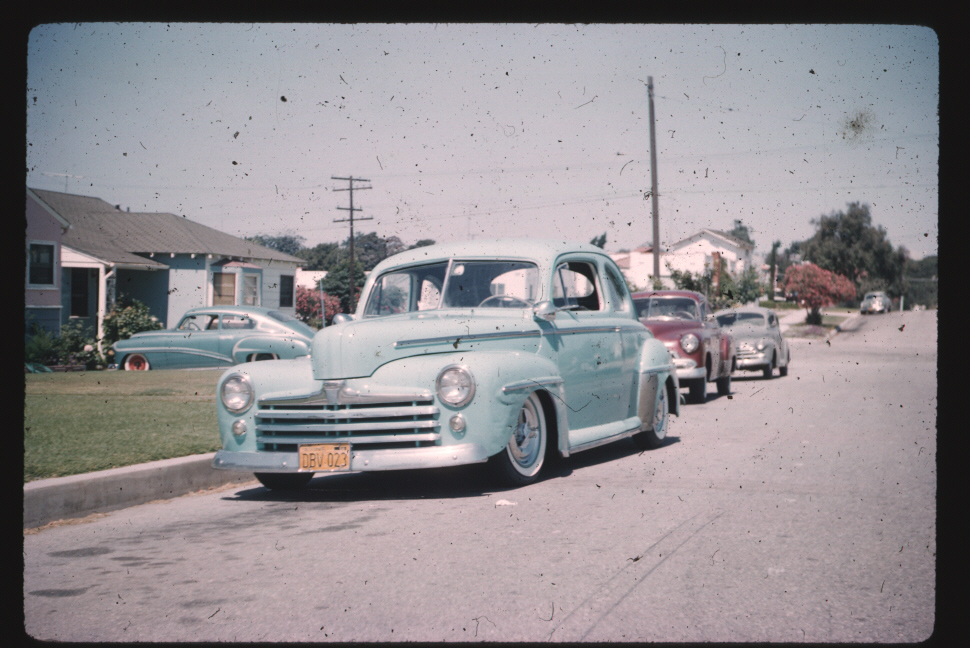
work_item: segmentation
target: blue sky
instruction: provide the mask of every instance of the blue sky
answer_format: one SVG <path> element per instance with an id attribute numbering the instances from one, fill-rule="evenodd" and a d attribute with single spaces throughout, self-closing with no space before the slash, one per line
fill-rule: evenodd
<path id="1" fill-rule="evenodd" d="M 938 252 L 939 44 L 932 28 L 898 25 L 707 25 L 415 24 L 407 25 L 82 23 L 39 25 L 29 35 L 27 60 L 27 185 L 92 196 L 135 211 L 176 213 L 235 235 L 301 234 L 308 245 L 346 239 L 348 194 L 333 176 L 367 178 L 370 189 L 354 193 L 358 231 L 400 236 L 404 242 L 514 236 L 560 236 L 585 242 L 606 231 L 608 251 L 634 247 L 651 240 L 649 113 L 646 80 L 654 79 L 661 243 L 669 244 L 704 227 L 729 230 L 737 218 L 750 227 L 760 255 L 777 239 L 785 245 L 812 236 L 811 220 L 857 201 L 869 204 L 875 224 L 885 227 L 894 246 L 905 246 L 915 259 Z"/>

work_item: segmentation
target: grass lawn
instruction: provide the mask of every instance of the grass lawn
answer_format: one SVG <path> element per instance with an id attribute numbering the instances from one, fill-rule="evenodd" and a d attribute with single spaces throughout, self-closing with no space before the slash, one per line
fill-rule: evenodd
<path id="1" fill-rule="evenodd" d="M 174 370 L 139 372 L 112 371 L 25 374 L 24 481 L 77 474 L 151 461 L 211 452 L 220 448 L 215 406 L 215 385 L 224 370 Z"/>
<path id="2" fill-rule="evenodd" d="M 848 318 L 854 311 L 850 309 L 827 309 L 822 312 L 822 325 L 810 325 L 802 323 L 791 325 L 785 333 L 785 337 L 814 338 L 824 338 L 834 329 Z"/>

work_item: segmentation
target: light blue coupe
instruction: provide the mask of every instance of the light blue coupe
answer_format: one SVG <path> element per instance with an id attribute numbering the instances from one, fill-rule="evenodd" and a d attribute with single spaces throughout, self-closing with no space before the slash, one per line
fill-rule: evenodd
<path id="1" fill-rule="evenodd" d="M 669 414 L 679 414 L 678 385 L 669 352 L 638 320 L 624 280 L 615 263 L 596 246 L 555 241 L 508 240 L 422 247 L 387 258 L 369 274 L 355 315 L 336 316 L 335 323 L 314 335 L 310 357 L 246 364 L 227 371 L 218 382 L 217 412 L 223 447 L 214 457 L 214 468 L 252 472 L 269 489 L 303 488 L 317 472 L 417 469 L 486 462 L 505 485 L 518 486 L 537 480 L 545 461 L 630 436 L 642 448 L 657 448 L 665 441 Z"/>
<path id="2" fill-rule="evenodd" d="M 128 371 L 155 369 L 179 368 L 225 367 L 249 361 L 307 356 L 315 330 L 289 314 L 266 308 L 233 306 L 196 307 L 187 311 L 175 329 L 142 332 L 115 343 L 113 347 L 118 367 Z"/>

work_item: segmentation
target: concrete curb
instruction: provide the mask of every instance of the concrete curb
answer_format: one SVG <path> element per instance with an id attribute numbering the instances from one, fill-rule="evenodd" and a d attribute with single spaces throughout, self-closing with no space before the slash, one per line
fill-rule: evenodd
<path id="1" fill-rule="evenodd" d="M 253 474 L 212 469 L 213 453 L 158 461 L 84 474 L 33 481 L 24 485 L 23 528 L 33 528 L 58 520 L 82 517 L 94 513 L 101 513 L 161 499 L 170 499 L 193 492 L 217 487 L 227 484 L 253 481 Z"/>

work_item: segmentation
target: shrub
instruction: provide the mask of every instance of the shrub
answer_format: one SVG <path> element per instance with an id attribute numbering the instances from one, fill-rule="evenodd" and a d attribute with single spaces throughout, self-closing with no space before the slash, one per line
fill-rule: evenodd
<path id="1" fill-rule="evenodd" d="M 163 329 L 162 325 L 155 316 L 151 315 L 147 306 L 138 300 L 122 298 L 118 300 L 115 307 L 105 316 L 104 327 L 103 348 L 108 349 L 117 341 L 127 339 L 136 333 Z"/>

